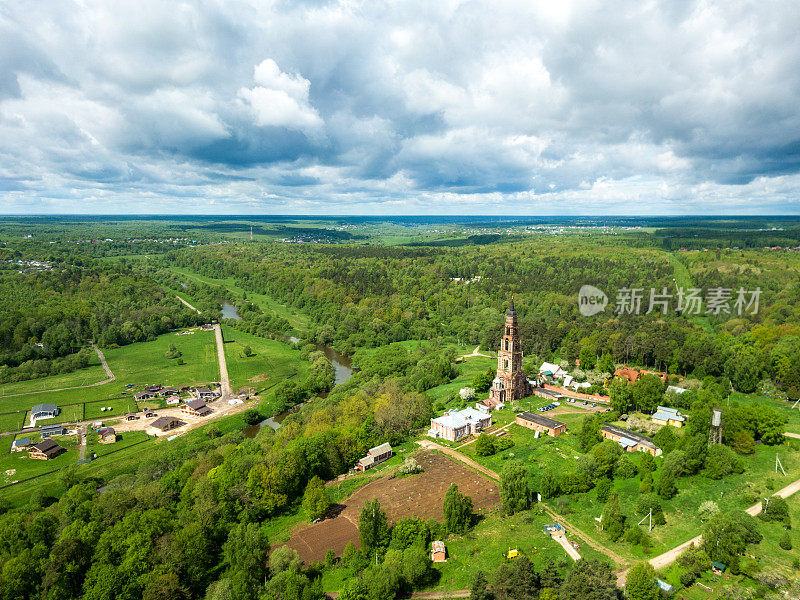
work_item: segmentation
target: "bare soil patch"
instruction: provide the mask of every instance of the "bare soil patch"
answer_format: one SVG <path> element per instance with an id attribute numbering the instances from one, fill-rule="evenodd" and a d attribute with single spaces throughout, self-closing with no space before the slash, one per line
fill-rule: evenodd
<path id="1" fill-rule="evenodd" d="M 418 462 L 425 470 L 420 474 L 393 478 L 389 475 L 371 482 L 356 490 L 336 516 L 309 526 L 295 533 L 286 545 L 297 550 L 305 564 L 323 560 L 328 549 L 333 549 L 340 557 L 348 542 L 358 543 L 358 521 L 361 508 L 367 502 L 377 497 L 391 524 L 403 517 L 414 516 L 427 519 L 432 517 L 443 521 L 443 503 L 445 492 L 451 483 L 456 483 L 461 492 L 471 497 L 477 514 L 487 512 L 499 504 L 499 488 L 497 483 L 438 452 L 423 451 L 414 455 Z"/>

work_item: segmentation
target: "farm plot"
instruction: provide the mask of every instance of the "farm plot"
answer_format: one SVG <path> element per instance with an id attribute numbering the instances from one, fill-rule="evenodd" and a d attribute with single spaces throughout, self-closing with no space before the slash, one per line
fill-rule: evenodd
<path id="1" fill-rule="evenodd" d="M 391 479 L 383 477 L 361 487 L 352 495 L 337 516 L 299 531 L 291 538 L 287 545 L 296 550 L 307 564 L 323 560 L 326 552 L 330 547 L 340 556 L 348 542 L 358 543 L 358 530 L 357 525 L 361 508 L 367 502 L 377 497 L 386 513 L 391 524 L 403 517 L 413 517 L 443 519 L 443 503 L 445 492 L 452 482 L 457 483 L 461 492 L 472 498 L 476 513 L 487 513 L 499 503 L 498 484 L 438 452 L 427 451 L 415 454 L 416 461 L 425 469 L 421 474 Z"/>

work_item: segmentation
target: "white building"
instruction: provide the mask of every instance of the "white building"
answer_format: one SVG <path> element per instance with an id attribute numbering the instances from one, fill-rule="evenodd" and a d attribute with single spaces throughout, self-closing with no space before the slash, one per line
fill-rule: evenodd
<path id="1" fill-rule="evenodd" d="M 442 416 L 437 418 L 431 419 L 431 427 L 428 433 L 429 437 L 442 438 L 451 441 L 455 441 L 463 437 L 478 433 L 492 424 L 491 415 L 470 407 L 457 411 L 449 411 Z"/>

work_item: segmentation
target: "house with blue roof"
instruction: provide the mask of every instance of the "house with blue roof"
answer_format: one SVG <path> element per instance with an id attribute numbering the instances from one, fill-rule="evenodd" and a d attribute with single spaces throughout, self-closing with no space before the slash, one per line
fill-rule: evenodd
<path id="1" fill-rule="evenodd" d="M 658 406 L 656 412 L 651 417 L 651 421 L 659 425 L 669 425 L 680 428 L 686 420 L 684 416 L 676 409 L 662 406 Z"/>

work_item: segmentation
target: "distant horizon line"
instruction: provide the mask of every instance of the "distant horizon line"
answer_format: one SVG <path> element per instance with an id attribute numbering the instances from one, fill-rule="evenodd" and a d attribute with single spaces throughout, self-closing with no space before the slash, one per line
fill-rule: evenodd
<path id="1" fill-rule="evenodd" d="M 514 220 L 535 218 L 542 219 L 603 218 L 630 219 L 657 218 L 697 218 L 701 219 L 728 218 L 800 218 L 800 213 L 748 214 L 727 213 L 711 214 L 686 213 L 682 214 L 593 214 L 589 213 L 565 215 L 521 214 L 512 215 L 480 214 L 482 213 L 457 215 L 447 214 L 368 214 L 345 214 L 273 213 L 256 214 L 250 213 L 235 214 L 225 213 L 205 213 L 201 214 L 181 213 L 6 213 L 0 212 L 0 218 L 79 217 L 156 217 L 163 218 L 170 217 L 203 218 L 215 217 L 220 218 L 256 218 L 279 217 L 306 218 L 433 218 L 460 219 L 482 218 L 504 220 Z"/>

